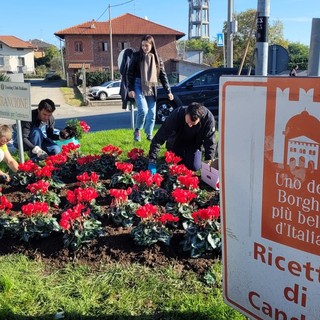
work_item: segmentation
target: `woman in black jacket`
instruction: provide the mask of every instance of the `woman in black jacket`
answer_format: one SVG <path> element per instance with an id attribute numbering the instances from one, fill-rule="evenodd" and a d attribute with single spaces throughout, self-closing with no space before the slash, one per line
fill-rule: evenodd
<path id="1" fill-rule="evenodd" d="M 137 113 L 136 124 L 134 135 L 134 140 L 141 141 L 141 136 L 140 131 L 144 128 L 148 140 L 152 141 L 152 134 L 155 122 L 156 112 L 156 102 L 158 78 L 168 95 L 170 101 L 175 97 L 173 97 L 163 63 L 158 55 L 155 44 L 154 39 L 151 35 L 147 35 L 142 38 L 141 42 L 140 51 L 133 53 L 128 72 L 128 81 L 129 97 L 135 99 L 138 111 Z"/>

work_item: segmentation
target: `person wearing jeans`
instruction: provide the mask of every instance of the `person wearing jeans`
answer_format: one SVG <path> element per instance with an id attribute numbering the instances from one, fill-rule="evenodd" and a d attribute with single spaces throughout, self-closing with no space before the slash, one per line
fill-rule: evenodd
<path id="1" fill-rule="evenodd" d="M 128 70 L 127 76 L 128 78 L 128 96 L 135 99 L 138 111 L 137 110 L 136 124 L 134 134 L 134 141 L 141 141 L 141 130 L 144 130 L 148 140 L 151 141 L 155 121 L 157 89 L 158 78 L 168 95 L 169 100 L 173 100 L 173 97 L 163 63 L 157 52 L 154 39 L 151 35 L 147 35 L 142 38 L 141 43 L 140 50 L 133 53 Z"/>
<path id="2" fill-rule="evenodd" d="M 22 137 L 25 150 L 27 150 L 30 158 L 35 161 L 43 160 L 49 155 L 53 155 L 57 154 L 61 151 L 60 147 L 53 140 L 60 140 L 59 134 L 55 134 L 54 131 L 55 120 L 53 116 L 53 112 L 55 111 L 55 105 L 53 101 L 49 99 L 45 99 L 40 101 L 37 109 L 32 110 L 32 118 L 31 122 L 27 121 L 21 122 L 22 133 Z"/>

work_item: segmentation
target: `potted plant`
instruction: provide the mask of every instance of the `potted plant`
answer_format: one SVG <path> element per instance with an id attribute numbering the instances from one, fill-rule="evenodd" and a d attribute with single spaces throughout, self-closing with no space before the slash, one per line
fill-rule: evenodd
<path id="1" fill-rule="evenodd" d="M 83 135 L 83 133 L 87 132 L 90 130 L 90 126 L 84 121 L 80 121 L 77 119 L 71 119 L 66 122 L 66 126 L 64 129 L 60 130 L 59 134 L 62 140 L 59 140 L 55 142 L 60 146 L 65 145 L 71 142 L 75 144 L 80 144 L 79 140 L 80 140 Z"/>

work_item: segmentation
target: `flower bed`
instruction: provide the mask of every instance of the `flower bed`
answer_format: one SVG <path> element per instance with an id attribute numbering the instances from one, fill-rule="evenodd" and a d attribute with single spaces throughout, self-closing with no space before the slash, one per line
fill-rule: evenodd
<path id="1" fill-rule="evenodd" d="M 62 147 L 62 154 L 48 157 L 43 163 L 35 164 L 30 161 L 20 164 L 19 172 L 12 176 L 11 185 L 3 187 L 0 203 L 0 236 L 4 239 L 8 239 L 20 247 L 36 247 L 37 244 L 54 242 L 60 251 L 67 251 L 75 257 L 80 252 L 85 256 L 93 247 L 98 251 L 97 255 L 103 256 L 106 242 L 115 234 L 125 236 L 126 245 L 134 251 L 147 249 L 168 252 L 178 252 L 171 247 L 179 245 L 178 251 L 185 257 L 193 258 L 202 257 L 214 257 L 220 254 L 221 246 L 221 239 L 219 219 L 218 192 L 210 192 L 200 187 L 200 182 L 195 173 L 178 164 L 180 159 L 170 152 L 165 153 L 165 161 L 158 169 L 158 173 L 151 175 L 150 171 L 146 170 L 148 161 L 141 149 L 134 149 L 128 153 L 127 161 L 118 161 L 122 151 L 118 147 L 110 145 L 103 147 L 100 155 L 81 155 L 78 145 L 71 143 Z"/>

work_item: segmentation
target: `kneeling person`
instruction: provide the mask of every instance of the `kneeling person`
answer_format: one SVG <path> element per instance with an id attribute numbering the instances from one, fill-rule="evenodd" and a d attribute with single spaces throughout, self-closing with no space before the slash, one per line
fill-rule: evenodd
<path id="1" fill-rule="evenodd" d="M 41 160 L 45 159 L 49 155 L 53 155 L 58 154 L 61 150 L 59 146 L 53 140 L 59 140 L 59 134 L 55 134 L 54 131 L 55 120 L 53 116 L 53 112 L 55 111 L 55 105 L 53 101 L 49 99 L 45 99 L 40 101 L 38 108 L 32 111 L 32 118 L 31 122 L 21 122 L 22 132 L 22 137 L 25 150 L 28 151 L 29 157 L 33 160 Z"/>
<path id="2" fill-rule="evenodd" d="M 162 125 L 152 140 L 149 153 L 149 161 L 156 161 L 161 146 L 166 142 L 166 147 L 168 151 L 172 151 L 178 156 L 182 158 L 182 162 L 188 169 L 196 171 L 201 168 L 202 156 L 201 148 L 203 145 L 204 151 L 204 160 L 213 160 L 214 158 L 216 145 L 215 136 L 215 120 L 211 112 L 201 104 L 195 102 L 186 107 L 179 107 L 173 111 Z"/>

